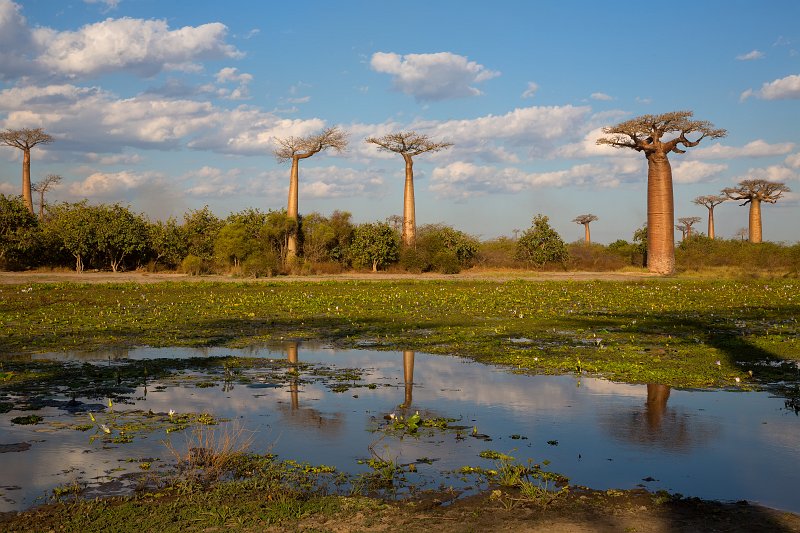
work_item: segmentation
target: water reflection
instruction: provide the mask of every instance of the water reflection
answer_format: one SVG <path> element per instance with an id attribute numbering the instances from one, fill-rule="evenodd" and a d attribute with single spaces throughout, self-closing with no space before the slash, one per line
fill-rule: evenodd
<path id="1" fill-rule="evenodd" d="M 646 477 L 649 490 L 665 489 L 704 498 L 753 500 L 787 510 L 800 511 L 800 505 L 791 495 L 800 482 L 799 469 L 786 468 L 800 458 L 800 419 L 784 407 L 784 400 L 765 393 L 700 392 L 674 389 L 661 385 L 630 385 L 583 377 L 578 389 L 573 376 L 539 376 L 519 375 L 459 358 L 434 356 L 414 352 L 344 351 L 287 343 L 278 348 L 251 350 L 218 349 L 217 355 L 258 358 L 263 360 L 224 375 L 214 362 L 180 362 L 181 373 L 168 377 L 150 377 L 115 406 L 116 411 L 203 413 L 236 421 L 254 433 L 253 452 L 277 454 L 280 458 L 328 464 L 344 472 L 362 472 L 356 460 L 368 458 L 377 438 L 381 454 L 400 464 L 418 462 L 419 474 L 432 482 L 463 488 L 472 483 L 447 476 L 465 465 L 492 468 L 497 465 L 478 456 L 487 449 L 512 454 L 519 462 L 551 460 L 551 468 L 569 477 L 573 483 L 601 489 L 637 487 Z M 0 511 L 24 508 L 54 486 L 102 476 L 120 466 L 136 471 L 138 465 L 125 462 L 132 457 L 168 457 L 162 443 L 164 432 L 136 438 L 132 443 L 107 448 L 84 432 L 67 429 L 62 424 L 86 424 L 87 413 L 71 413 L 63 407 L 71 398 L 63 391 L 44 391 L 48 401 L 36 413 L 45 419 L 35 427 L 11 424 L 11 418 L 32 414 L 21 405 L 0 416 Z M 405 438 L 373 432 L 397 408 L 456 419 L 493 439 L 489 442 L 436 429 Z M 169 357 L 171 350 L 130 351 L 134 359 L 147 352 L 158 358 Z M 184 348 L 174 351 L 179 359 L 205 353 Z M 345 391 L 332 387 L 346 373 Z M 173 442 L 182 443 L 186 435 L 172 433 Z M 99 353 L 93 357 L 104 365 L 107 358 Z M 96 398 L 77 397 L 80 402 L 97 402 Z M 106 421 L 102 407 L 94 414 Z M 198 388 L 199 381 L 216 385 Z M 17 401 L 10 394 L 1 401 Z"/>

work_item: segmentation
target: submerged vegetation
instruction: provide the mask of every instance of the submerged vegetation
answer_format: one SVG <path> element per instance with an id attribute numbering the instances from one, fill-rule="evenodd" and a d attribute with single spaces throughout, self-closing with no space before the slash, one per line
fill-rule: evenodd
<path id="1" fill-rule="evenodd" d="M 242 347 L 283 340 L 319 340 L 343 347 L 366 347 L 467 356 L 486 363 L 509 365 L 519 372 L 551 373 L 580 372 L 622 381 L 683 386 L 751 386 L 797 377 L 800 349 L 797 318 L 800 305 L 800 282 L 794 279 L 742 280 L 656 279 L 638 282 L 347 281 L 309 282 L 110 284 L 89 286 L 78 284 L 48 284 L 0 287 L 0 349 L 5 355 L 138 346 L 219 346 Z M 44 363 L 38 375 L 16 374 L 8 361 L 2 367 L 4 386 L 43 377 L 41 373 L 66 371 Z"/>

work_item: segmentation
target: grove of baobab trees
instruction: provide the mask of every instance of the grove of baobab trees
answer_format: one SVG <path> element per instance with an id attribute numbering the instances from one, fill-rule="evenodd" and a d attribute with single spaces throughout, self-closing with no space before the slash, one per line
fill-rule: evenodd
<path id="1" fill-rule="evenodd" d="M 725 129 L 717 129 L 708 121 L 692 120 L 693 113 L 689 111 L 676 111 L 658 115 L 643 115 L 610 127 L 603 128 L 603 133 L 609 136 L 600 138 L 595 142 L 600 145 L 607 145 L 617 148 L 628 148 L 644 153 L 648 163 L 647 210 L 647 257 L 648 267 L 651 272 L 666 274 L 674 273 L 675 268 L 674 243 L 674 203 L 671 166 L 668 157 L 670 153 L 685 153 L 681 146 L 685 148 L 697 146 L 705 137 L 711 139 L 724 137 L 727 133 Z M 700 134 L 696 140 L 691 140 L 686 136 L 692 134 Z"/>
<path id="2" fill-rule="evenodd" d="M 573 220 L 573 222 L 584 225 L 585 231 L 585 241 L 587 244 L 591 243 L 590 232 L 589 226 L 591 222 L 598 220 L 598 217 L 592 214 L 583 214 L 585 215 L 580 215 Z"/>
<path id="3" fill-rule="evenodd" d="M 682 231 L 683 239 L 690 238 L 692 234 L 692 228 L 695 223 L 702 221 L 700 217 L 692 216 L 694 217 L 682 217 L 678 219 L 680 224 L 675 227 L 681 231 Z"/>
<path id="4" fill-rule="evenodd" d="M 22 195 L 25 203 L 31 214 L 34 214 L 31 189 L 30 167 L 31 161 L 31 149 L 40 144 L 50 144 L 54 139 L 41 128 L 23 128 L 14 130 L 8 129 L 0 133 L 0 145 L 10 146 L 22 150 L 23 154 L 22 181 Z"/>
<path id="5" fill-rule="evenodd" d="M 732 200 L 745 200 L 740 206 L 750 204 L 749 215 L 749 241 L 753 243 L 761 243 L 762 236 L 761 203 L 776 203 L 785 192 L 791 192 L 785 184 L 761 179 L 741 180 L 737 186 L 723 189 L 722 194 Z"/>
<path id="6" fill-rule="evenodd" d="M 714 214 L 714 208 L 728 199 L 726 196 L 720 195 L 706 195 L 697 197 L 693 201 L 694 204 L 705 206 L 708 210 L 708 223 L 707 234 L 708 238 L 713 240 L 715 237 Z"/>
<path id="7" fill-rule="evenodd" d="M 331 147 L 339 152 L 345 149 L 348 143 L 346 132 L 337 127 L 330 127 L 318 134 L 301 137 L 276 138 L 278 146 L 273 152 L 278 162 L 291 161 L 290 187 L 288 196 L 287 217 L 296 221 L 298 217 L 298 192 L 299 160 L 308 158 Z M 297 255 L 297 238 L 295 234 L 289 236 L 287 255 L 287 260 L 293 260 Z"/>
<path id="8" fill-rule="evenodd" d="M 380 150 L 398 153 L 404 158 L 405 164 L 404 206 L 403 215 L 402 243 L 407 246 L 413 246 L 416 238 L 415 204 L 413 178 L 413 157 L 424 153 L 441 151 L 452 146 L 450 142 L 435 142 L 429 139 L 427 135 L 422 134 L 412 131 L 387 134 L 381 137 L 368 137 L 365 142 L 377 145 Z"/>

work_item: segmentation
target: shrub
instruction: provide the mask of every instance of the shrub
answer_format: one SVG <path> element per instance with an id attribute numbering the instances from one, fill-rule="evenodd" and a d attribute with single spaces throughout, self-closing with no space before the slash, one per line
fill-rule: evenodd
<path id="1" fill-rule="evenodd" d="M 201 274 L 203 269 L 203 263 L 202 259 L 194 255 L 190 254 L 185 257 L 181 263 L 180 268 L 181 272 L 194 276 L 197 276 Z"/>
<path id="2" fill-rule="evenodd" d="M 280 262 L 276 253 L 270 252 L 255 254 L 250 256 L 241 263 L 241 270 L 244 275 L 257 278 L 262 276 L 271 277 L 280 272 Z"/>
<path id="3" fill-rule="evenodd" d="M 566 245 L 559 235 L 549 224 L 547 215 L 536 215 L 532 221 L 532 225 L 517 242 L 515 257 L 536 267 L 542 267 L 548 264 L 559 264 L 564 267 L 569 257 Z"/>

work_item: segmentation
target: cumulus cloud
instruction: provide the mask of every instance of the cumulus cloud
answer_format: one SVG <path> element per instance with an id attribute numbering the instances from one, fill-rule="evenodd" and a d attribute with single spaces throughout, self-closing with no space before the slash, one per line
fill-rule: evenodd
<path id="1" fill-rule="evenodd" d="M 0 60 L 0 76 L 6 80 L 25 76 L 66 77 L 71 79 L 93 77 L 98 75 L 123 71 L 149 77 L 165 70 L 197 70 L 196 61 L 206 59 L 237 58 L 243 56 L 235 47 L 225 42 L 227 28 L 221 22 L 171 29 L 165 20 L 144 20 L 125 17 L 117 19 L 109 18 L 103 21 L 86 25 L 75 31 L 60 31 L 46 27 L 29 28 L 19 6 L 10 0 L 0 0 L 0 42 L 2 49 Z"/>
<path id="2" fill-rule="evenodd" d="M 784 155 L 792 151 L 794 147 L 794 143 L 788 142 L 784 143 L 770 144 L 761 139 L 757 139 L 740 147 L 726 146 L 720 143 L 716 143 L 709 146 L 694 149 L 691 153 L 693 159 L 725 159 L 751 157 L 767 157 L 779 155 Z"/>
<path id="3" fill-rule="evenodd" d="M 382 196 L 385 191 L 383 178 L 379 176 L 373 171 L 365 172 L 350 168 L 345 168 L 334 166 L 312 167 L 303 169 L 303 181 L 300 185 L 300 192 L 304 197 L 325 199 L 330 198 L 351 198 L 368 196 L 372 197 Z"/>
<path id="4" fill-rule="evenodd" d="M 224 171 L 216 167 L 204 166 L 197 170 L 186 173 L 182 178 L 184 182 L 184 190 L 188 196 L 203 198 L 214 198 L 231 196 L 245 192 L 238 178 L 241 174 L 241 169 L 235 169 Z"/>
<path id="5" fill-rule="evenodd" d="M 785 160 L 786 165 L 792 168 L 800 169 L 800 152 L 788 156 Z"/>
<path id="6" fill-rule="evenodd" d="M 673 165 L 672 172 L 674 181 L 678 183 L 695 183 L 705 181 L 709 178 L 729 168 L 724 164 L 715 164 L 692 160 L 690 161 L 682 161 L 676 165 Z"/>
<path id="7" fill-rule="evenodd" d="M 418 101 L 436 101 L 474 96 L 482 94 L 473 84 L 480 83 L 500 75 L 499 72 L 488 70 L 484 66 L 469 60 L 465 57 L 448 52 L 425 54 L 408 54 L 404 56 L 394 53 L 375 52 L 371 58 L 370 65 L 373 70 L 391 75 L 394 89 L 406 94 L 414 96 Z"/>
<path id="8" fill-rule="evenodd" d="M 590 99 L 601 101 L 609 101 L 614 99 L 609 95 L 601 92 L 600 92 L 595 92 L 590 95 Z"/>
<path id="9" fill-rule="evenodd" d="M 528 82 L 526 90 L 522 93 L 521 98 L 533 98 L 538 90 L 539 88 L 538 84 L 534 82 Z"/>
<path id="10" fill-rule="evenodd" d="M 128 171 L 113 173 L 95 172 L 84 179 L 70 184 L 67 189 L 68 193 L 73 197 L 90 198 L 115 199 L 127 192 L 135 189 L 139 189 L 147 185 L 161 180 L 163 176 L 154 172 L 144 172 L 140 173 Z"/>
<path id="11" fill-rule="evenodd" d="M 753 51 L 747 53 L 736 56 L 736 59 L 740 61 L 747 61 L 760 59 L 766 56 L 761 51 L 755 50 L 751 50 Z"/>
<path id="12" fill-rule="evenodd" d="M 539 187 L 554 187 L 590 185 L 612 187 L 618 186 L 621 180 L 607 169 L 596 165 L 580 164 L 564 170 L 536 173 L 526 172 L 518 168 L 510 167 L 499 168 L 488 166 L 481 166 L 466 162 L 456 162 L 433 170 L 429 189 L 439 197 L 456 198 L 462 199 L 470 197 L 496 193 L 512 194 Z"/>
<path id="13" fill-rule="evenodd" d="M 789 181 L 800 180 L 800 173 L 796 169 L 781 165 L 770 165 L 770 166 L 758 168 L 751 168 L 745 173 L 733 179 L 738 182 L 747 179 L 762 179 L 770 181 L 784 182 Z"/>
<path id="14" fill-rule="evenodd" d="M 741 94 L 740 98 L 741 102 L 753 96 L 766 100 L 793 99 L 800 99 L 800 75 L 790 75 L 783 78 L 777 79 L 771 82 L 765 82 L 759 90 L 748 89 Z"/>
<path id="15" fill-rule="evenodd" d="M 215 77 L 216 81 L 221 84 L 228 83 L 234 83 L 239 86 L 231 90 L 225 89 L 221 89 L 220 96 L 227 99 L 234 100 L 241 100 L 249 98 L 249 90 L 248 85 L 253 80 L 253 76 L 248 73 L 240 73 L 237 68 L 227 67 L 220 70 Z"/>
<path id="16" fill-rule="evenodd" d="M 119 154 L 103 155 L 93 152 L 85 153 L 85 159 L 89 162 L 95 164 L 112 166 L 124 164 L 127 165 L 139 164 L 144 159 L 138 154 Z"/>

